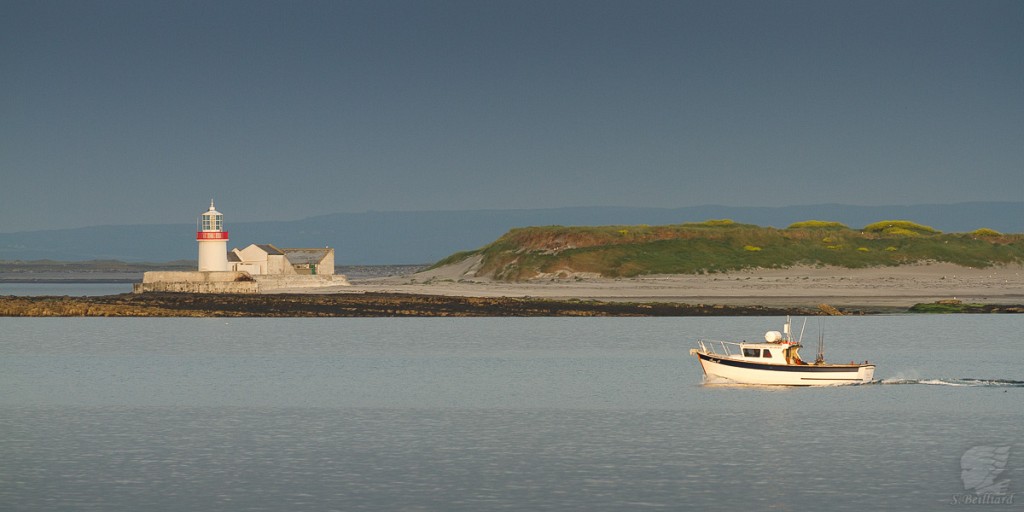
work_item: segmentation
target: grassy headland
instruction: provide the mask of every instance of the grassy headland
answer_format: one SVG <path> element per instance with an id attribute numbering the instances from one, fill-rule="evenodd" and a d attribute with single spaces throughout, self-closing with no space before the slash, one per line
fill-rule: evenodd
<path id="1" fill-rule="evenodd" d="M 933 228 L 903 220 L 880 221 L 858 229 L 852 229 L 840 223 L 814 220 L 795 223 L 784 229 L 736 223 L 726 219 L 664 226 L 616 226 L 582 227 L 548 226 L 513 229 L 494 242 L 477 250 L 457 253 L 437 263 L 435 267 L 458 263 L 470 257 L 482 258 L 476 275 L 509 281 L 519 281 L 541 277 L 568 278 L 582 274 L 606 277 L 630 277 L 653 274 L 703 274 L 755 268 L 784 268 L 799 265 L 832 266 L 851 268 L 894 266 L 924 262 L 945 262 L 967 267 L 986 267 L 999 264 L 1024 263 L 1024 234 L 1001 234 L 985 227 L 969 233 L 943 233 Z"/>

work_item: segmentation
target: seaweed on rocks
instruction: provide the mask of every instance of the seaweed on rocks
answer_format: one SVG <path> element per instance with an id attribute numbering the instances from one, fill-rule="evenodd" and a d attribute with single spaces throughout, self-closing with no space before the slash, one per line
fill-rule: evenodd
<path id="1" fill-rule="evenodd" d="M 84 297 L 0 297 L 0 316 L 121 316 L 144 317 L 454 317 L 655 316 L 772 316 L 789 314 L 804 315 L 822 314 L 817 308 L 780 308 L 755 305 L 741 306 L 658 302 L 654 303 L 497 297 L 469 297 L 389 293 L 322 294 L 284 294 L 262 295 L 234 294 L 147 293 Z"/>

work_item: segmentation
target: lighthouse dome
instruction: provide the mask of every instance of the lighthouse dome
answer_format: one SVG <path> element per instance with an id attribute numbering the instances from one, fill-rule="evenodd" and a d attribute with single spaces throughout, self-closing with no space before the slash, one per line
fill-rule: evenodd
<path id="1" fill-rule="evenodd" d="M 223 231 L 223 215 L 215 209 L 213 200 L 211 198 L 211 203 L 209 209 L 201 215 L 201 231 Z"/>
<path id="2" fill-rule="evenodd" d="M 203 215 L 222 215 L 221 213 L 216 210 L 214 205 L 214 201 L 211 199 L 210 207 L 209 207 L 208 211 L 203 213 Z"/>

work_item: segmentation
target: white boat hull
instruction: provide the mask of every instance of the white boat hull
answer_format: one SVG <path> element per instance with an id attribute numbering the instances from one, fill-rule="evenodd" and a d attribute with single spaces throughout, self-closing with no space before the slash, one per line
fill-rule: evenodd
<path id="1" fill-rule="evenodd" d="M 764 385 L 815 386 L 843 385 L 869 383 L 872 379 L 875 368 L 874 364 L 828 365 L 807 365 L 773 364 L 753 362 L 701 352 L 696 353 L 704 372 L 706 381 L 710 383 L 722 382 L 726 383 Z"/>

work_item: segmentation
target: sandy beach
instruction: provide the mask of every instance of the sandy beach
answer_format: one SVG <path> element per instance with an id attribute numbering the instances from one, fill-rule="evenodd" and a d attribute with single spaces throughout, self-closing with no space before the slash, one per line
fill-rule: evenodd
<path id="1" fill-rule="evenodd" d="M 1024 267 L 1017 265 L 976 269 L 947 264 L 928 264 L 860 269 L 824 267 L 797 267 L 785 269 L 759 269 L 707 275 L 667 275 L 614 279 L 586 276 L 550 277 L 523 282 L 509 283 L 474 277 L 472 262 L 411 275 L 352 280 L 352 286 L 323 289 L 318 293 L 351 293 L 380 292 L 472 297 L 522 297 L 641 302 L 678 302 L 692 304 L 757 305 L 777 307 L 796 306 L 815 306 L 822 303 L 838 306 L 908 307 L 914 304 L 956 299 L 969 303 L 994 304 L 1024 304 Z"/>

